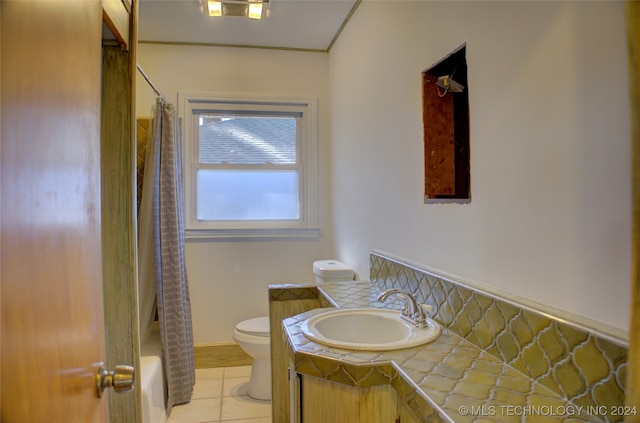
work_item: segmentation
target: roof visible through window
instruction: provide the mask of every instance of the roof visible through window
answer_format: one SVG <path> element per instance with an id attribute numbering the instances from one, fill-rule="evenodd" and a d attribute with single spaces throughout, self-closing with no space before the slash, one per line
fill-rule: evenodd
<path id="1" fill-rule="evenodd" d="M 271 117 L 237 116 L 229 117 L 222 115 L 200 115 L 199 136 L 199 162 L 205 164 L 296 164 L 296 117 Z"/>

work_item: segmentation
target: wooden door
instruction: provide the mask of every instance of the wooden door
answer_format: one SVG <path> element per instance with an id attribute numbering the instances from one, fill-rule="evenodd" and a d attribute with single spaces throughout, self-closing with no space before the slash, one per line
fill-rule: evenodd
<path id="1" fill-rule="evenodd" d="M 640 66 L 640 3 L 629 1 L 626 5 L 626 18 L 628 42 L 631 122 L 631 131 L 632 137 L 631 141 L 632 167 L 633 204 L 632 255 L 632 282 L 630 331 L 626 394 L 626 405 L 632 406 L 640 405 Z M 629 415 L 624 421 L 630 422 L 636 422 L 638 417 Z"/>
<path id="2" fill-rule="evenodd" d="M 0 420 L 5 423 L 50 422 L 108 422 L 107 400 L 97 398 L 94 375 L 97 365 L 105 359 L 101 254 L 100 149 L 100 109 L 102 9 L 99 1 L 5 1 L 0 2 L 1 26 L 1 162 L 1 262 L 1 399 Z"/>

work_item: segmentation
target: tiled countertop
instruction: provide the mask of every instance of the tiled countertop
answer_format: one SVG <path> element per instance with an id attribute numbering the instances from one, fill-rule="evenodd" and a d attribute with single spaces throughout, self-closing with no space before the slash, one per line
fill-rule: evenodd
<path id="1" fill-rule="evenodd" d="M 316 309 L 284 320 L 283 325 L 294 356 L 296 372 L 357 387 L 390 384 L 394 387 L 399 397 L 425 421 L 466 422 L 553 422 L 606 421 L 609 410 L 577 406 L 554 392 L 444 327 L 441 336 L 431 343 L 414 348 L 384 352 L 367 352 L 333 348 L 312 342 L 301 333 L 300 326 L 304 320 L 327 309 Z M 374 307 L 399 309 L 400 303 L 381 304 L 375 299 L 378 293 L 368 281 L 327 283 L 318 287 L 328 307 L 351 308 Z"/>

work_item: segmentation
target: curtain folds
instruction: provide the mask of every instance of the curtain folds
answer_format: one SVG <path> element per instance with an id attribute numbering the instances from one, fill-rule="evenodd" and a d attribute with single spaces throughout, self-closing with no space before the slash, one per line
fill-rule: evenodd
<path id="1" fill-rule="evenodd" d="M 173 405 L 189 402 L 192 395 L 195 376 L 191 311 L 185 257 L 183 194 L 182 145 L 181 132 L 175 107 L 157 98 L 151 123 L 145 163 L 143 192 L 140 213 L 139 255 L 140 269 L 139 285 L 140 293 L 140 332 L 144 339 L 154 318 L 156 307 L 160 324 L 163 353 L 163 361 L 166 384 L 167 414 Z"/>

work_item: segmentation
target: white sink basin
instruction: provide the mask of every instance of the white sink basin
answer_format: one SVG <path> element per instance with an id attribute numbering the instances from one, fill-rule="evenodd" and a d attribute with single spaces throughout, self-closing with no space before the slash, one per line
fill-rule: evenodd
<path id="1" fill-rule="evenodd" d="M 428 326 L 424 328 L 419 328 L 412 324 L 400 319 L 400 312 L 396 310 L 366 308 L 364 309 L 342 309 L 332 310 L 320 313 L 306 320 L 301 327 L 303 334 L 312 341 L 329 346 L 348 349 L 381 351 L 408 348 L 428 343 L 436 339 L 440 334 L 440 326 L 431 319 L 427 319 Z"/>

